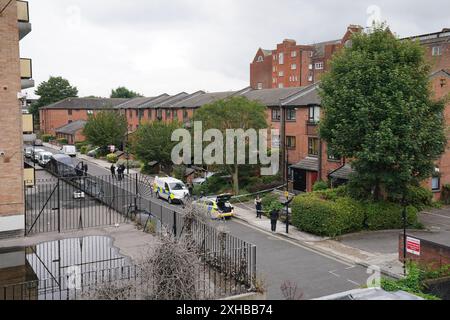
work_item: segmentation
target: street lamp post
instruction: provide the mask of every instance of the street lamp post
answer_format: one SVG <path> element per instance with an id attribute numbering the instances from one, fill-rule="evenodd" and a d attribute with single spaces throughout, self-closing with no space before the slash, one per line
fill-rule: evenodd
<path id="1" fill-rule="evenodd" d="M 406 196 L 404 193 L 402 201 L 403 210 L 402 214 L 403 224 L 403 267 L 404 275 L 406 278 L 407 272 L 406 268 L 407 260 L 406 262 L 407 256 L 407 234 L 406 230 L 407 226 L 407 211 L 406 200 Z"/>

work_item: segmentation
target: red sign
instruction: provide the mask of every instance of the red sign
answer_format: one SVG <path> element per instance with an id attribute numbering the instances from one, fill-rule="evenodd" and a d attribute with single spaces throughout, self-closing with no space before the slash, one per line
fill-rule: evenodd
<path id="1" fill-rule="evenodd" d="M 421 250 L 421 244 L 419 239 L 411 238 L 412 237 L 407 237 L 406 246 L 407 252 L 415 255 L 420 256 Z"/>

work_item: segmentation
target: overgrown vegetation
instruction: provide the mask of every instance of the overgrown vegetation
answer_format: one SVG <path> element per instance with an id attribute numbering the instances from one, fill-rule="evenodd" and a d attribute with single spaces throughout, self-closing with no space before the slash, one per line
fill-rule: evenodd
<path id="1" fill-rule="evenodd" d="M 407 277 L 403 279 L 397 280 L 392 280 L 383 278 L 381 282 L 382 289 L 392 292 L 397 291 L 403 291 L 411 293 L 421 297 L 428 300 L 440 300 L 440 298 L 429 294 L 425 293 L 427 290 L 425 281 L 433 279 L 437 279 L 450 276 L 450 266 L 445 266 L 437 270 L 427 270 L 421 267 L 414 263 L 409 263 L 407 267 Z"/>

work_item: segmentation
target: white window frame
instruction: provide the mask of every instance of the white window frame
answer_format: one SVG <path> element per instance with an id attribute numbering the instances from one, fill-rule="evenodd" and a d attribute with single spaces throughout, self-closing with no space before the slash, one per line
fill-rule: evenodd
<path id="1" fill-rule="evenodd" d="M 296 70 L 297 68 L 297 64 L 291 64 L 291 70 Z"/>
<path id="2" fill-rule="evenodd" d="M 297 57 L 297 51 L 292 51 L 291 54 L 292 59 L 293 58 Z"/>
<path id="3" fill-rule="evenodd" d="M 435 46 L 433 47 L 432 48 L 432 56 L 441 56 L 442 54 L 442 47 L 440 46 Z"/>
<path id="4" fill-rule="evenodd" d="M 257 61 L 258 62 L 263 62 L 264 60 L 263 56 L 258 56 Z"/>
<path id="5" fill-rule="evenodd" d="M 319 62 L 315 63 L 315 69 L 318 70 L 323 70 L 324 68 L 324 63 L 322 62 Z"/>
<path id="6" fill-rule="evenodd" d="M 260 81 L 257 85 L 258 90 L 262 90 L 263 89 L 263 85 Z"/>
<path id="7" fill-rule="evenodd" d="M 279 53 L 278 58 L 278 63 L 282 65 L 283 63 L 284 65 L 284 53 Z"/>
<path id="8" fill-rule="evenodd" d="M 284 71 L 279 71 L 278 76 L 280 77 L 284 77 Z"/>

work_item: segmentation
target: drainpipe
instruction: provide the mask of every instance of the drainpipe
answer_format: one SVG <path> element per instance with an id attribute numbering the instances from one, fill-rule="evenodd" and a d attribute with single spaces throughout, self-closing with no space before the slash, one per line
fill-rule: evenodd
<path id="1" fill-rule="evenodd" d="M 323 161 L 322 156 L 323 158 L 323 150 L 322 152 L 323 145 L 322 140 L 319 136 L 319 159 L 318 167 L 319 165 L 318 172 L 318 181 L 322 181 L 323 180 L 322 178 L 323 168 L 322 170 Z"/>
<path id="2" fill-rule="evenodd" d="M 282 168 L 283 174 L 283 181 L 287 188 L 288 183 L 287 170 L 285 170 L 286 154 L 286 112 L 285 108 L 282 103 L 281 98 L 279 101 L 279 106 L 281 115 L 280 124 L 280 146 L 281 150 L 280 155 L 280 163 Z"/>

